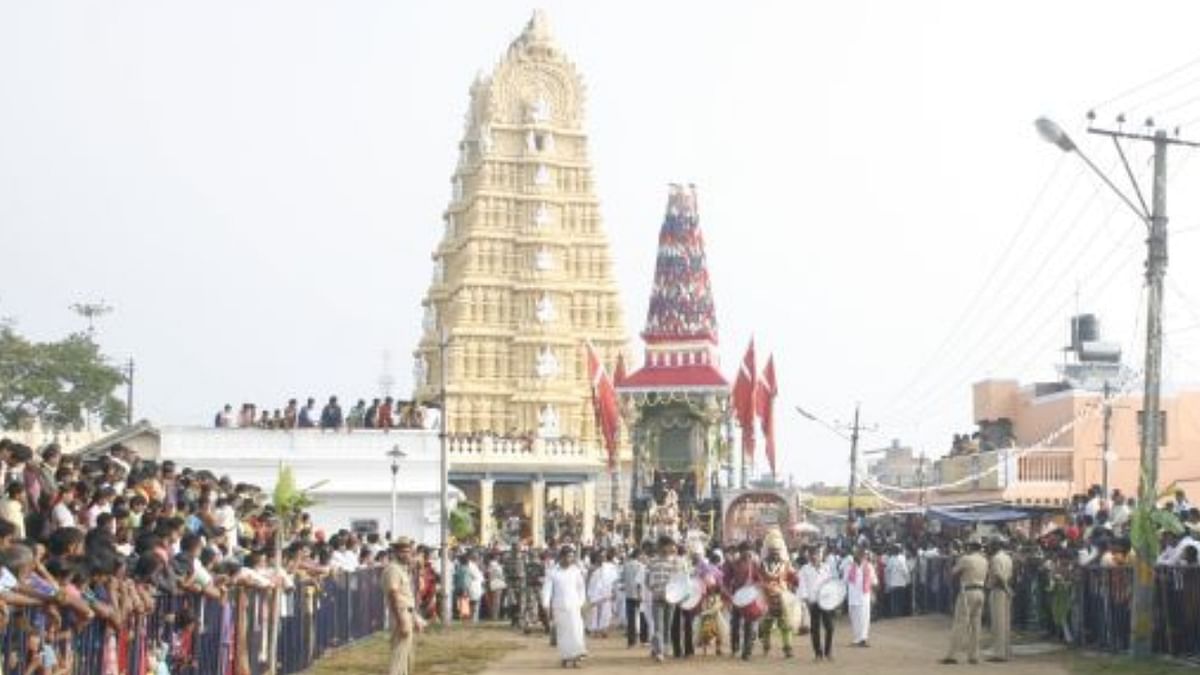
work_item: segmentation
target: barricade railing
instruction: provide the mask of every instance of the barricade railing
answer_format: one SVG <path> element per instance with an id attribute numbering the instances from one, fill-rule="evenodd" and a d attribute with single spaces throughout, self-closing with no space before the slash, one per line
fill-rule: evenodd
<path id="1" fill-rule="evenodd" d="M 1127 650 L 1129 645 L 1133 571 L 1131 567 L 1082 567 L 1074 571 L 1074 584 L 1072 630 L 1075 644 L 1093 649 L 1116 652 Z"/>
<path id="2" fill-rule="evenodd" d="M 41 608 L 9 608 L 9 621 L 0 634 L 0 646 L 3 650 L 3 672 L 23 673 L 40 664 L 49 673 L 57 668 L 73 675 L 140 675 L 153 673 L 152 666 L 165 659 L 174 675 L 262 675 L 269 671 L 273 644 L 278 674 L 287 675 L 305 670 L 331 648 L 362 639 L 384 628 L 386 609 L 379 568 L 334 575 L 318 583 L 300 582 L 290 589 L 231 588 L 222 599 L 192 593 L 156 597 L 153 612 L 128 617 L 118 626 L 99 619 L 76 626 L 65 609 L 59 622 Z"/>
<path id="3" fill-rule="evenodd" d="M 1200 657 L 1200 567 L 1161 567 L 1156 570 L 1156 606 L 1154 647 L 1156 651 L 1176 656 Z"/>
<path id="4" fill-rule="evenodd" d="M 1129 649 L 1132 611 L 1133 571 L 1131 567 L 1076 567 L 1052 584 L 1052 573 L 1043 558 L 1033 557 L 1015 562 L 1012 590 L 1012 622 L 1015 629 L 1042 635 L 1056 635 L 1079 647 L 1111 652 L 1121 652 Z M 1155 572 L 1155 606 L 1153 647 L 1156 652 L 1183 657 L 1200 657 L 1200 567 L 1158 567 Z M 953 560 L 947 556 L 920 560 L 914 580 L 917 612 L 953 614 L 958 585 L 950 577 Z M 1063 604 L 1059 611 L 1062 627 L 1055 621 L 1056 593 Z"/>
<path id="5" fill-rule="evenodd" d="M 924 614 L 933 614 L 937 613 L 952 614 L 957 595 L 957 585 L 953 583 L 950 574 L 953 564 L 953 559 L 948 557 L 924 557 L 917 561 L 915 578 L 916 612 Z"/>

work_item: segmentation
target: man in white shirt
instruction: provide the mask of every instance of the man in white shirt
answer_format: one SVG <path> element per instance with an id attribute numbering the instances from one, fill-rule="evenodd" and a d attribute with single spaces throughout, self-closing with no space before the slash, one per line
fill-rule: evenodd
<path id="1" fill-rule="evenodd" d="M 1131 515 L 1131 511 L 1124 496 L 1118 492 L 1114 492 L 1113 501 L 1113 505 L 1110 516 L 1109 522 L 1115 532 L 1120 533 L 1124 531 Z"/>
<path id="2" fill-rule="evenodd" d="M 888 615 L 892 617 L 905 616 L 911 614 L 911 601 L 909 592 L 911 585 L 911 571 L 910 563 L 901 545 L 894 543 L 891 555 L 886 558 L 884 573 L 886 593 L 888 600 Z"/>
<path id="3" fill-rule="evenodd" d="M 847 584 L 847 595 L 848 613 L 851 620 L 853 634 L 853 645 L 861 647 L 868 647 L 872 593 L 878 582 L 875 572 L 875 566 L 869 559 L 864 549 L 858 548 L 855 553 L 842 578 Z"/>
<path id="4" fill-rule="evenodd" d="M 1184 558 L 1185 554 L 1189 548 L 1196 548 L 1200 553 L 1200 542 L 1188 535 L 1181 538 L 1173 533 L 1164 533 L 1164 537 L 1167 543 L 1162 546 L 1162 550 L 1159 557 L 1156 561 L 1158 565 L 1173 566 L 1180 565 Z"/>
<path id="5" fill-rule="evenodd" d="M 330 559 L 330 564 L 335 570 L 345 572 L 352 572 L 358 569 L 358 557 L 355 551 L 348 549 L 349 539 L 349 535 L 338 537 L 335 549 Z"/>
<path id="6" fill-rule="evenodd" d="M 68 487 L 60 492 L 57 500 L 51 511 L 51 518 L 56 529 L 71 527 L 75 527 L 77 523 L 72 509 L 76 501 L 76 492 Z"/>
<path id="7" fill-rule="evenodd" d="M 1088 496 L 1088 500 L 1085 505 L 1084 510 L 1084 514 L 1089 516 L 1094 519 L 1099 511 L 1103 508 L 1103 504 L 1102 493 L 1100 489 L 1094 487 L 1089 490 Z"/>
<path id="8" fill-rule="evenodd" d="M 1181 518 L 1186 518 L 1192 507 L 1186 496 L 1186 493 L 1182 490 L 1177 490 L 1175 493 L 1175 514 Z"/>
<path id="9" fill-rule="evenodd" d="M 815 661 L 833 660 L 831 649 L 833 637 L 833 611 L 825 611 L 819 604 L 819 590 L 823 584 L 835 578 L 833 560 L 822 560 L 822 551 L 818 546 L 809 550 L 807 560 L 800 570 L 798 594 L 808 605 L 811 621 L 811 630 L 810 634 Z M 824 633 L 824 639 L 822 642 L 822 629 Z"/>
<path id="10" fill-rule="evenodd" d="M 565 546 L 560 552 L 558 565 L 547 569 L 542 591 L 542 605 L 552 615 L 557 647 L 563 666 L 578 664 L 579 660 L 587 655 L 584 633 L 584 627 L 581 610 L 586 598 L 586 587 L 582 571 L 574 562 L 574 552 Z"/>

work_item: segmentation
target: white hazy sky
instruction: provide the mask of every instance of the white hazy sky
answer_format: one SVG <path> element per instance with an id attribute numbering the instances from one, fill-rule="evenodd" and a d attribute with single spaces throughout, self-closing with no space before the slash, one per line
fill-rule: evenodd
<path id="1" fill-rule="evenodd" d="M 790 411 L 797 403 L 831 420 L 846 420 L 861 400 L 869 448 L 897 437 L 937 454 L 971 425 L 969 382 L 987 376 L 1049 378 L 1075 305 L 1100 313 L 1106 334 L 1134 350 L 1142 252 L 1140 225 L 1072 158 L 1037 140 L 1030 122 L 1045 112 L 1079 133 L 1088 108 L 1195 59 L 1198 6 L 1188 2 L 1087 2 L 545 2 L 554 32 L 586 78 L 592 156 L 631 337 L 641 330 L 668 181 L 697 183 L 722 334 L 725 369 L 731 373 L 752 332 L 762 353 L 776 353 L 782 392 L 778 417 L 783 469 L 800 481 L 846 479 L 845 443 Z M 137 415 L 168 423 L 207 423 L 222 402 L 279 405 L 288 397 L 375 394 L 385 350 L 406 393 L 420 315 L 472 77 L 491 68 L 534 9 L 527 2 L 58 2 L 0 2 L 0 313 L 37 338 L 53 338 L 83 325 L 66 307 L 76 301 L 104 298 L 117 309 L 100 324 L 99 340 L 110 355 L 139 362 Z M 1167 372 L 1174 383 L 1195 379 L 1200 361 L 1200 205 L 1194 195 L 1200 164 L 1174 151 Z M 1098 109 L 1103 122 L 1125 109 L 1141 119 L 1149 112 L 1200 136 L 1200 62 Z M 1115 166 L 1112 145 L 1075 133 L 1100 166 Z M 1148 172 L 1146 147 L 1133 147 L 1134 170 Z"/>

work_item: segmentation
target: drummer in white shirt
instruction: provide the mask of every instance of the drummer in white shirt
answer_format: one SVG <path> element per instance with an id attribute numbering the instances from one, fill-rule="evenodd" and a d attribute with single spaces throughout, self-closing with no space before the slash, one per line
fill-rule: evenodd
<path id="1" fill-rule="evenodd" d="M 811 629 L 810 633 L 815 661 L 832 660 L 832 645 L 834 629 L 833 610 L 823 610 L 819 603 L 819 590 L 824 583 L 837 579 L 830 561 L 823 560 L 821 548 L 815 546 L 808 550 L 806 562 L 799 571 L 799 584 L 798 593 L 808 605 L 811 619 Z M 822 627 L 824 631 L 824 639 L 822 643 Z"/>

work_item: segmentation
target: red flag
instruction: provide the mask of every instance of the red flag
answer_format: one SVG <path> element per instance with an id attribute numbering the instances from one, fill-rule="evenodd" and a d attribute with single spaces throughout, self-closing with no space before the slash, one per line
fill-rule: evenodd
<path id="1" fill-rule="evenodd" d="M 593 403 L 596 416 L 608 456 L 608 465 L 610 469 L 615 466 L 619 434 L 619 406 L 615 387 L 605 370 L 592 344 L 586 343 L 589 380 L 591 386 Z"/>
<path id="2" fill-rule="evenodd" d="M 776 469 L 775 440 L 773 418 L 774 403 L 778 390 L 776 381 L 773 354 L 768 360 L 761 377 L 758 381 L 756 403 L 757 411 L 765 441 L 765 452 L 772 474 L 775 475 Z"/>
<path id="3" fill-rule="evenodd" d="M 756 412 L 757 384 L 754 345 L 752 338 L 749 347 L 745 355 L 735 381 L 732 393 L 734 411 L 742 432 L 742 440 L 743 452 L 748 458 L 753 459 L 755 437 L 754 428 L 754 420 Z"/>

